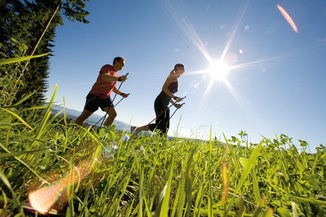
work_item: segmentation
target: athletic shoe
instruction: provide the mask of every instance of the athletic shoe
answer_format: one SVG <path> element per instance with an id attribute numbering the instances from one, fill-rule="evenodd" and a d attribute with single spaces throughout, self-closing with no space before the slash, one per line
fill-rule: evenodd
<path id="1" fill-rule="evenodd" d="M 136 133 L 137 135 L 140 131 L 137 127 L 133 126 L 131 126 L 130 131 L 132 133 Z"/>

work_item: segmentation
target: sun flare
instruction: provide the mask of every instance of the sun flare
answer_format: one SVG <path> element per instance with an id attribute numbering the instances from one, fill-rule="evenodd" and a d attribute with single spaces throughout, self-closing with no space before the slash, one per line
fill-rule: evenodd
<path id="1" fill-rule="evenodd" d="M 209 74 L 213 80 L 225 80 L 229 70 L 227 65 L 221 60 L 217 61 L 214 61 L 210 62 L 210 64 L 208 70 L 207 70 Z"/>

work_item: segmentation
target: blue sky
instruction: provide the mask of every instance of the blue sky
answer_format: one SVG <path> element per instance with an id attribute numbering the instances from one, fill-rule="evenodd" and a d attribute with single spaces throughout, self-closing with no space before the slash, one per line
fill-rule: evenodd
<path id="1" fill-rule="evenodd" d="M 208 138 L 210 134 L 224 141 L 223 133 L 229 138 L 238 134 L 242 130 L 246 131 L 250 142 L 259 142 L 263 136 L 272 140 L 281 134 L 289 136 L 298 145 L 298 139 L 308 141 L 311 150 L 320 144 L 326 145 L 326 84 L 326 73 L 324 65 L 326 58 L 326 0 L 271 0 L 267 1 L 255 0 L 231 0 L 227 1 L 205 0 L 163 0 L 119 1 L 91 0 L 87 6 L 90 24 L 82 24 L 65 21 L 65 25 L 57 28 L 54 52 L 50 60 L 50 70 L 48 98 L 50 97 L 56 84 L 59 84 L 55 102 L 62 103 L 64 97 L 66 107 L 82 111 L 86 96 L 94 82 L 102 65 L 111 64 L 114 57 L 119 56 L 126 58 L 126 64 L 120 74 L 129 73 L 129 79 L 121 86 L 121 91 L 132 94 L 117 106 L 118 115 L 117 119 L 137 126 L 146 124 L 154 118 L 154 100 L 159 93 L 168 74 L 177 62 L 185 65 L 186 72 L 179 80 L 179 91 L 177 96 L 186 96 L 184 107 L 177 112 L 171 121 L 169 135 L 176 135 L 198 138 Z M 209 69 L 210 61 L 217 61 L 223 58 L 229 69 L 223 80 L 215 79 Z M 278 10 L 277 5 L 281 5 L 292 18 L 298 28 L 298 32 L 294 31 Z M 104 115 L 99 109 L 97 114 Z M 116 102 L 121 98 L 117 97 Z"/>

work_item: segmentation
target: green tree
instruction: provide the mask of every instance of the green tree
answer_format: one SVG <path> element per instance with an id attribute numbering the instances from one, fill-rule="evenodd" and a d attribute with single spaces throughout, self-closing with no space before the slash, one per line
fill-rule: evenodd
<path id="1" fill-rule="evenodd" d="M 58 25 L 63 25 L 62 16 L 66 16 L 69 20 L 87 23 L 86 17 L 89 13 L 85 10 L 86 4 L 89 0 L 61 0 L 57 1 L 49 0 L 36 0 L 32 1 L 24 0 L 2 0 L 0 3 L 0 11 L 1 15 L 0 22 L 0 58 L 10 58 L 19 56 L 43 54 L 44 53 L 51 53 L 54 46 L 55 30 Z M 47 88 L 49 55 L 44 57 L 25 62 L 12 65 L 0 67 L 1 77 L 2 80 L 12 81 L 0 90 L 1 94 L 10 96 L 7 101 L 7 105 L 19 100 L 26 94 L 35 93 L 26 103 L 29 105 L 38 105 L 44 103 L 44 94 Z"/>

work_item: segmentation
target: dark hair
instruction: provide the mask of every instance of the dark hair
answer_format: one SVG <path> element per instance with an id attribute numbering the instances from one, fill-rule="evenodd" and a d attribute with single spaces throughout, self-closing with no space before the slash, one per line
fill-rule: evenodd
<path id="1" fill-rule="evenodd" d="M 180 63 L 179 63 L 174 66 L 174 70 L 177 68 L 184 68 L 184 65 Z"/>
<path id="2" fill-rule="evenodd" d="M 122 57 L 115 57 L 113 61 L 113 64 L 115 64 L 115 62 L 119 62 L 124 61 L 126 60 Z"/>

